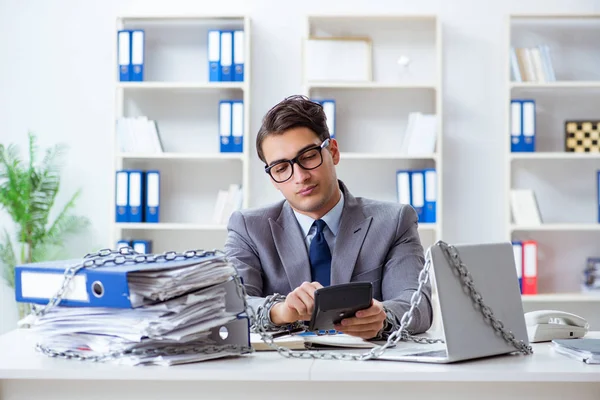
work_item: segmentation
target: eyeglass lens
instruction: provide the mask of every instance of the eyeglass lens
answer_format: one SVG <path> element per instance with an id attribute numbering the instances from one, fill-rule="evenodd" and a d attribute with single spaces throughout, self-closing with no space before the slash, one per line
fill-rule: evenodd
<path id="1" fill-rule="evenodd" d="M 300 166 L 308 170 L 316 168 L 321 165 L 322 159 L 320 149 L 312 149 L 303 153 L 298 157 L 297 161 Z M 271 177 L 278 182 L 282 182 L 288 180 L 293 174 L 293 168 L 290 162 L 283 162 L 274 166 L 270 169 Z"/>

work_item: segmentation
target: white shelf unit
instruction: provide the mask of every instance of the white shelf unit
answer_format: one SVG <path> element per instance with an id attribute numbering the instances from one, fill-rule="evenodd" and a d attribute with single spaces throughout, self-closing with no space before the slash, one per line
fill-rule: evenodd
<path id="1" fill-rule="evenodd" d="M 440 20 L 434 15 L 308 15 L 306 22 L 304 39 L 315 37 L 356 37 L 369 38 L 371 43 L 371 79 L 366 81 L 334 80 L 310 81 L 303 66 L 303 93 L 311 99 L 334 99 L 336 103 L 335 125 L 336 137 L 341 153 L 341 160 L 337 167 L 338 177 L 345 182 L 354 195 L 392 202 L 398 202 L 396 170 L 435 168 L 437 173 L 436 192 L 436 223 L 420 223 L 419 231 L 425 248 L 442 238 L 442 155 L 442 36 Z M 438 117 L 436 124 L 436 145 L 434 154 L 406 155 L 400 151 L 410 112 L 435 113 Z M 401 57 L 408 57 L 411 62 L 405 70 L 397 63 Z M 306 60 L 306 46 L 304 42 L 302 61 Z"/>
<path id="2" fill-rule="evenodd" d="M 600 63 L 600 46 L 595 38 L 600 34 L 600 15 L 553 14 L 545 15 L 512 14 L 508 17 L 506 67 L 507 84 L 506 115 L 506 175 L 505 184 L 506 202 L 506 236 L 508 240 L 536 240 L 538 245 L 538 294 L 521 296 L 528 309 L 546 308 L 555 305 L 567 307 L 574 303 L 573 313 L 600 302 L 600 296 L 581 291 L 581 283 L 587 257 L 599 257 L 600 225 L 598 221 L 598 200 L 596 171 L 600 170 L 600 153 L 574 153 L 565 151 L 565 120 L 600 120 L 600 69 L 587 67 Z M 511 70 L 510 47 L 533 47 L 548 44 L 556 81 L 516 82 Z M 510 99 L 534 99 L 536 106 L 535 152 L 511 152 L 510 136 L 511 124 Z M 510 189 L 534 189 L 542 221 L 540 226 L 518 226 L 513 221 L 510 202 Z"/>
<path id="3" fill-rule="evenodd" d="M 230 183 L 241 184 L 243 192 L 243 208 L 248 207 L 250 186 L 249 182 L 251 42 L 251 20 L 245 15 L 157 15 L 149 16 L 133 15 L 119 17 L 116 24 L 115 39 L 119 29 L 143 29 L 145 33 L 144 62 L 145 74 L 143 82 L 121 82 L 118 77 L 116 48 L 114 58 L 115 84 L 115 120 L 120 117 L 146 116 L 157 122 L 163 153 L 121 152 L 118 146 L 116 130 L 112 132 L 114 169 L 160 170 L 160 223 L 115 223 L 114 173 L 112 177 L 111 217 L 109 246 L 114 248 L 118 240 L 146 239 L 152 241 L 154 253 L 172 250 L 181 251 L 188 249 L 222 249 L 226 238 L 226 225 L 213 223 L 212 216 L 219 190 L 227 190 Z M 209 78 L 208 57 L 208 32 L 212 30 L 244 30 L 244 81 L 211 82 Z M 243 100 L 244 116 L 243 153 L 221 153 L 219 146 L 219 100 Z"/>

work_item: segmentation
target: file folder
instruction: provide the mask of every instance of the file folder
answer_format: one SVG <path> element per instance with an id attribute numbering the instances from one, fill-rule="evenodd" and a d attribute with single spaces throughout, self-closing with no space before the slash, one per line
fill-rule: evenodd
<path id="1" fill-rule="evenodd" d="M 128 201 L 129 191 L 129 176 L 127 171 L 123 170 L 116 171 L 115 190 L 116 222 L 119 223 L 129 222 L 129 205 Z"/>
<path id="2" fill-rule="evenodd" d="M 243 153 L 243 144 L 244 122 L 244 112 L 243 101 L 236 100 L 231 102 L 231 111 L 232 115 L 231 120 L 231 135 L 232 139 L 231 150 L 232 152 Z"/>
<path id="3" fill-rule="evenodd" d="M 133 250 L 139 253 L 146 254 L 151 254 L 152 252 L 152 241 L 146 240 L 133 240 L 132 242 L 132 246 Z"/>
<path id="4" fill-rule="evenodd" d="M 522 116 L 522 105 L 520 100 L 511 100 L 511 152 L 523 152 Z"/>
<path id="5" fill-rule="evenodd" d="M 212 279 L 205 279 L 204 288 L 218 284 L 227 283 L 235 286 L 235 281 L 230 279 L 231 271 L 236 272 L 229 264 L 222 262 L 223 256 L 207 255 L 201 257 L 137 264 L 132 263 L 116 264 L 110 262 L 102 266 L 82 269 L 75 274 L 59 306 L 84 307 L 134 308 L 149 304 L 131 291 L 131 277 L 134 273 L 183 268 L 192 268 L 196 265 L 212 260 L 215 262 L 207 267 L 216 278 Z M 15 291 L 16 301 L 38 304 L 47 304 L 60 288 L 64 279 L 65 270 L 81 263 L 83 259 L 48 261 L 15 266 Z M 217 269 L 222 269 L 220 277 Z"/>
<path id="6" fill-rule="evenodd" d="M 417 170 L 411 172 L 411 203 L 413 207 L 417 213 L 418 217 L 418 221 L 423 222 L 424 215 L 425 198 L 424 200 L 425 192 L 425 188 L 424 175 L 423 171 Z"/>
<path id="7" fill-rule="evenodd" d="M 398 170 L 396 174 L 397 174 L 397 199 L 400 204 L 404 204 L 411 205 L 411 177 L 410 179 L 411 172 L 407 170 Z"/>
<path id="8" fill-rule="evenodd" d="M 233 81 L 233 31 L 221 31 L 220 44 L 220 50 L 221 48 L 220 56 L 221 78 L 222 81 Z"/>
<path id="9" fill-rule="evenodd" d="M 140 223 L 144 221 L 143 214 L 144 186 L 143 171 L 137 170 L 129 170 L 129 187 L 128 206 L 129 222 L 136 223 Z"/>
<path id="10" fill-rule="evenodd" d="M 236 30 L 233 34 L 233 63 L 234 67 L 233 78 L 234 81 L 244 81 L 244 69 L 245 57 L 244 50 L 245 52 L 244 30 Z"/>
<path id="11" fill-rule="evenodd" d="M 131 247 L 131 242 L 126 240 L 119 240 L 118 242 L 117 240 L 116 246 L 117 250 L 126 247 Z"/>
<path id="12" fill-rule="evenodd" d="M 538 272 L 537 247 L 537 242 L 532 240 L 522 241 L 523 253 L 523 272 L 522 276 L 523 288 L 523 294 L 537 294 L 537 276 Z"/>
<path id="13" fill-rule="evenodd" d="M 524 152 L 535 152 L 536 142 L 535 138 L 536 128 L 536 109 L 534 100 L 522 100 L 522 134 L 523 146 L 522 148 Z"/>
<path id="14" fill-rule="evenodd" d="M 523 283 L 522 279 L 523 273 L 523 247 L 521 241 L 514 241 L 512 242 L 515 264 L 520 292 L 523 293 Z"/>
<path id="15" fill-rule="evenodd" d="M 336 128 L 336 105 L 335 100 L 322 100 L 321 102 L 326 118 L 328 128 L 331 138 L 335 138 Z"/>
<path id="16" fill-rule="evenodd" d="M 117 36 L 118 57 L 119 81 L 130 81 L 131 54 L 131 38 L 129 30 L 119 30 Z"/>
<path id="17" fill-rule="evenodd" d="M 132 30 L 131 33 L 131 63 L 132 67 L 131 70 L 130 81 L 144 81 L 144 61 L 145 57 L 144 53 L 145 37 L 145 32 L 142 30 Z"/>
<path id="18" fill-rule="evenodd" d="M 232 142 L 231 138 L 232 134 L 232 102 L 227 100 L 223 100 L 219 102 L 219 128 L 220 148 L 220 152 L 232 152 Z"/>
<path id="19" fill-rule="evenodd" d="M 160 172 L 157 170 L 151 170 L 145 172 L 146 178 L 146 185 L 145 208 L 144 221 L 150 223 L 159 223 L 160 207 Z"/>
<path id="20" fill-rule="evenodd" d="M 221 73 L 220 60 L 221 44 L 220 46 L 221 38 L 221 32 L 218 30 L 209 30 L 208 35 L 208 42 L 207 46 L 209 75 L 209 82 L 216 82 L 221 81 Z"/>
<path id="21" fill-rule="evenodd" d="M 425 183 L 424 188 L 425 195 L 424 202 L 423 223 L 436 223 L 437 199 L 437 174 L 435 169 L 423 169 Z"/>

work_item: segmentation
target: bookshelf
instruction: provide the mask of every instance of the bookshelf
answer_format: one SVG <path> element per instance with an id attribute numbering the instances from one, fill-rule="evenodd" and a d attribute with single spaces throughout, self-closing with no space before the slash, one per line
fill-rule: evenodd
<path id="1" fill-rule="evenodd" d="M 513 14 L 508 17 L 506 67 L 507 86 L 506 131 L 506 238 L 512 241 L 533 240 L 537 242 L 537 294 L 523 294 L 523 302 L 529 308 L 576 305 L 572 312 L 592 306 L 600 300 L 598 294 L 583 291 L 581 284 L 587 257 L 600 257 L 597 244 L 600 239 L 597 172 L 600 168 L 600 153 L 567 152 L 565 146 L 565 120 L 600 120 L 600 70 L 588 66 L 600 63 L 600 46 L 595 38 L 600 34 L 600 15 L 552 14 L 539 15 Z M 512 152 L 510 139 L 512 124 L 511 99 L 527 99 L 535 101 L 535 150 L 531 152 Z M 513 219 L 510 189 L 530 189 L 534 192 L 542 224 L 519 224 Z M 549 62 L 537 67 L 530 63 L 538 76 L 533 80 L 525 71 L 527 60 L 517 56 L 522 81 L 518 81 L 511 65 L 511 48 L 534 48 L 545 44 L 549 50 Z M 553 73 L 546 67 L 549 63 Z"/>
<path id="2" fill-rule="evenodd" d="M 115 122 L 121 117 L 145 117 L 156 122 L 163 149 L 158 152 L 140 150 L 122 151 L 116 126 L 111 135 L 114 144 L 111 205 L 110 246 L 114 248 L 118 240 L 151 240 L 154 253 L 172 250 L 223 248 L 226 238 L 226 224 L 214 222 L 212 218 L 219 190 L 227 190 L 230 184 L 237 184 L 242 186 L 242 208 L 248 207 L 249 195 L 250 129 L 251 25 L 249 17 L 242 15 L 129 15 L 116 18 L 115 43 L 118 31 L 124 29 L 140 29 L 144 31 L 144 81 L 120 81 L 118 71 L 118 46 L 115 46 L 114 62 L 115 84 Z M 115 199 L 116 191 L 115 172 L 123 169 L 160 170 L 160 218 L 158 223 L 116 222 Z M 244 30 L 244 81 L 213 81 L 209 80 L 208 30 Z M 220 100 L 243 100 L 243 152 L 221 153 L 219 141 L 220 114 L 219 105 Z"/>
<path id="3" fill-rule="evenodd" d="M 396 172 L 402 170 L 435 169 L 436 222 L 420 222 L 419 231 L 425 249 L 442 236 L 442 120 L 442 37 L 440 20 L 434 15 L 309 15 L 306 19 L 302 48 L 302 77 L 303 93 L 313 100 L 335 100 L 335 136 L 341 152 L 341 160 L 337 167 L 338 177 L 346 183 L 354 195 L 392 202 L 399 202 Z M 329 77 L 315 77 L 309 64 L 316 58 L 313 43 L 334 38 L 359 55 L 366 54 L 365 58 L 346 59 L 348 69 L 359 71 L 366 60 L 367 72 L 354 78 L 339 78 L 335 72 Z M 434 125 L 435 147 L 424 153 L 406 152 L 402 145 L 409 123 L 409 115 L 414 112 L 437 115 Z M 367 43 L 367 51 L 361 52 L 360 39 Z M 349 45 L 348 40 L 356 42 Z"/>

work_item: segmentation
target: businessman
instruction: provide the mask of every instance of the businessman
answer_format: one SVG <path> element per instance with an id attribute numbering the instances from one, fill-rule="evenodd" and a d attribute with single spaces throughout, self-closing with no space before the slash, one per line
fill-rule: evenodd
<path id="1" fill-rule="evenodd" d="M 336 167 L 340 160 L 340 154 L 336 140 L 330 137 L 322 106 L 302 96 L 291 96 L 276 105 L 264 116 L 256 141 L 258 157 L 265 163 L 265 173 L 277 190 L 281 191 L 286 200 L 264 208 L 238 211 L 230 217 L 225 252 L 242 277 L 252 307 L 261 313 L 265 329 L 277 329 L 309 320 L 314 306 L 314 291 L 321 287 L 349 282 L 368 281 L 373 284 L 373 301 L 369 308 L 358 312 L 354 317 L 344 319 L 336 330 L 366 339 L 382 339 L 399 327 L 402 316 L 409 309 L 411 297 L 418 287 L 418 276 L 424 264 L 423 249 L 417 230 L 418 223 L 416 211 L 409 205 L 382 202 L 353 196 L 344 183 L 337 178 Z M 431 288 L 428 284 L 408 330 L 412 333 L 425 332 L 432 324 Z"/>

